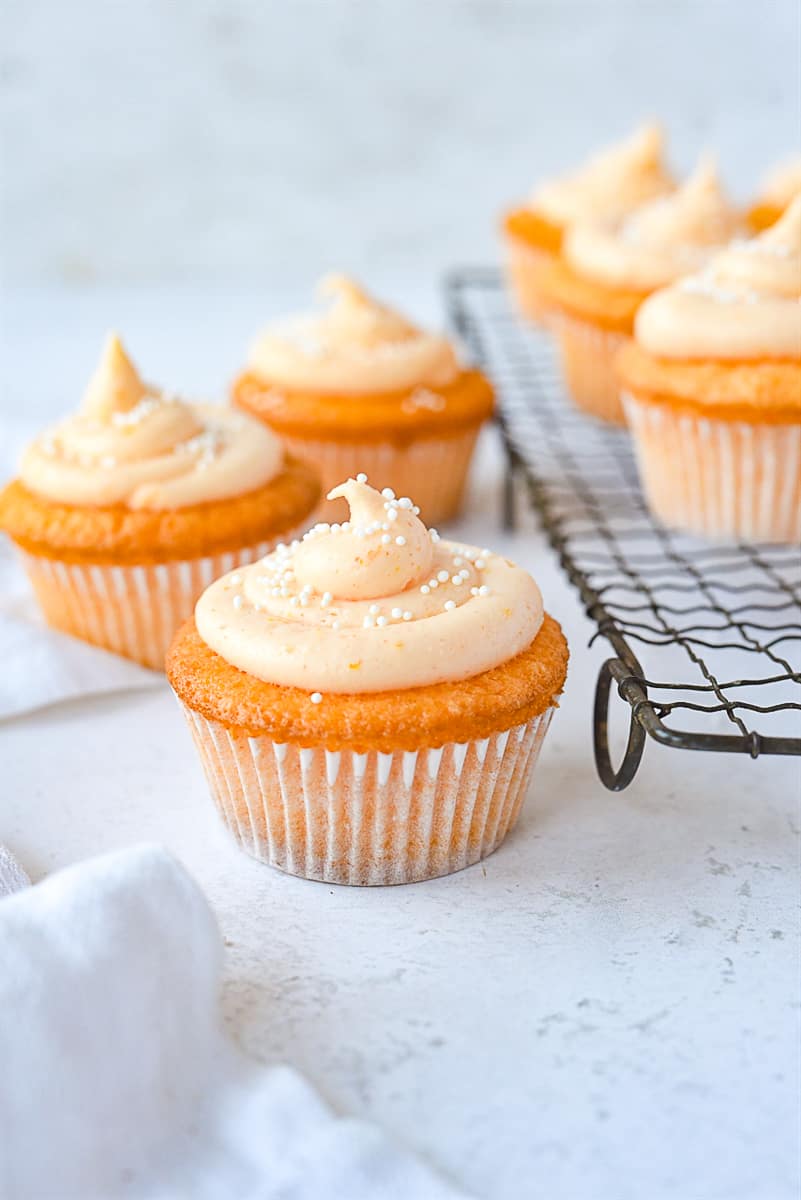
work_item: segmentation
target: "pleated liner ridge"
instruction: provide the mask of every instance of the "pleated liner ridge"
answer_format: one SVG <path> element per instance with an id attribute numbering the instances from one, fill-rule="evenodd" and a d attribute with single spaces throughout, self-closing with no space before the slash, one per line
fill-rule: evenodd
<path id="1" fill-rule="evenodd" d="M 401 884 L 453 873 L 490 855 L 515 825 L 553 710 L 549 709 L 527 723 L 478 741 L 452 743 L 438 749 L 362 753 L 300 748 L 261 737 L 250 738 L 242 732 L 205 718 L 183 705 L 219 813 L 241 848 L 257 859 L 293 875 L 334 883 L 365 885 Z"/>

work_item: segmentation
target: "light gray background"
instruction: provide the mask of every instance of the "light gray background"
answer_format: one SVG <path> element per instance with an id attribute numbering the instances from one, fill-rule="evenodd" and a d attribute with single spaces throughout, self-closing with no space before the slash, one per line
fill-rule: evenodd
<path id="1" fill-rule="evenodd" d="M 425 287 L 453 260 L 490 260 L 497 252 L 495 228 L 498 211 L 543 173 L 568 165 L 649 113 L 665 120 L 676 165 L 685 169 L 704 146 L 718 149 L 724 173 L 740 196 L 747 196 L 757 173 L 798 142 L 798 8 L 796 0 L 562 0 L 154 0 L 3 0 L 0 69 L 2 173 L 2 266 L 7 285 L 38 283 L 246 282 L 259 287 L 305 290 L 320 271 L 335 265 L 393 285 Z"/>

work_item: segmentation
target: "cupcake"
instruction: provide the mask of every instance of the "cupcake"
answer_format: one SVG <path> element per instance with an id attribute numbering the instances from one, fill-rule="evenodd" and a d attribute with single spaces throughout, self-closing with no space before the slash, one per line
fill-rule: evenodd
<path id="1" fill-rule="evenodd" d="M 778 223 L 751 241 L 735 241 L 703 271 L 651 296 L 638 311 L 634 339 L 623 350 L 618 361 L 626 412 L 634 441 L 644 490 L 652 510 L 666 525 L 717 538 L 797 543 L 801 535 L 801 200 L 798 196 Z"/>
<path id="2" fill-rule="evenodd" d="M 285 320 L 267 329 L 253 344 L 245 373 L 233 385 L 234 404 L 259 418 L 280 435 L 291 451 L 319 470 L 325 490 L 358 471 L 367 471 L 376 482 L 403 494 L 414 490 L 426 521 L 439 524 L 458 512 L 477 433 L 494 408 L 491 386 L 480 372 L 459 366 L 453 347 L 445 338 L 419 330 L 401 316 L 376 302 L 350 280 L 337 276 L 324 281 L 323 290 L 332 300 L 326 311 Z M 347 508 L 341 500 L 322 513 L 329 519 L 343 519 Z"/>
<path id="3" fill-rule="evenodd" d="M 781 217 L 795 197 L 801 194 L 801 155 L 794 154 L 775 166 L 764 179 L 758 195 L 748 214 L 749 225 L 754 232 L 759 232 L 771 226 Z"/>
<path id="4" fill-rule="evenodd" d="M 541 281 L 559 346 L 566 385 L 577 406 L 608 421 L 624 422 L 613 359 L 621 346 L 632 334 L 637 310 L 648 294 L 701 267 L 743 227 L 742 219 L 723 194 L 714 166 L 703 161 L 686 182 L 672 194 L 651 201 L 618 223 L 577 223 L 566 236 L 562 258 L 552 265 Z"/>
<path id="5" fill-rule="evenodd" d="M 305 526 L 319 499 L 319 485 L 312 469 L 287 456 L 278 439 L 258 422 L 228 408 L 186 403 L 143 382 L 116 336 L 110 336 L 79 411 L 39 437 L 23 454 L 19 476 L 0 492 L 0 526 L 17 545 L 44 616 L 51 626 L 153 668 L 163 669 L 164 656 L 176 629 L 191 614 L 198 595 L 217 575 L 258 559 L 300 526 Z"/>
<path id="6" fill-rule="evenodd" d="M 510 561 L 484 550 L 445 541 L 424 527 L 411 500 L 372 489 L 361 474 L 331 491 L 350 506 L 350 519 L 339 525 L 318 524 L 300 541 L 277 549 L 254 566 L 224 576 L 203 592 L 192 619 L 178 632 L 167 659 L 167 676 L 183 707 L 221 817 L 245 852 L 291 874 L 334 883 L 363 884 L 403 883 L 449 874 L 491 854 L 516 822 L 540 748 L 566 677 L 567 647 L 558 624 L 545 613 L 534 579 Z"/>
<path id="7" fill-rule="evenodd" d="M 673 184 L 663 162 L 663 134 L 657 126 L 645 125 L 629 138 L 595 155 L 582 167 L 570 174 L 545 182 L 534 191 L 528 204 L 510 211 L 502 223 L 507 256 L 507 272 L 511 288 L 523 314 L 537 321 L 544 317 L 546 306 L 541 288 L 542 275 L 559 256 L 567 229 L 577 222 L 618 220 L 643 203 L 670 190 Z"/>

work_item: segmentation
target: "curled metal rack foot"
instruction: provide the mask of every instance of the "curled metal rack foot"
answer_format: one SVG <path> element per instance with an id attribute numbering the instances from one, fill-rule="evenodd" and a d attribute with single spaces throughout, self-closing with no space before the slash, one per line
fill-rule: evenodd
<path id="1" fill-rule="evenodd" d="M 628 431 L 592 419 L 574 409 L 565 395 L 550 338 L 516 318 L 496 270 L 463 270 L 452 273 L 445 287 L 452 324 L 495 383 L 499 398 L 498 422 L 509 464 L 504 493 L 504 523 L 513 528 L 519 495 L 527 497 L 596 629 L 616 654 L 602 665 L 594 705 L 594 757 L 600 778 L 611 790 L 623 790 L 637 773 L 647 737 L 669 748 L 737 753 L 756 758 L 766 754 L 801 755 L 801 557 L 796 547 L 712 544 L 667 530 L 652 518 L 642 497 Z M 612 684 L 631 710 L 628 744 L 619 768 L 612 766 L 608 737 L 608 715 Z"/>

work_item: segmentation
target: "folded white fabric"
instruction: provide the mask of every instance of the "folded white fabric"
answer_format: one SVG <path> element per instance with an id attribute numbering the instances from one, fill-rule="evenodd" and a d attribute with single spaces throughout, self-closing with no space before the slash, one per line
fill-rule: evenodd
<path id="1" fill-rule="evenodd" d="M 163 677 L 115 655 L 49 628 L 39 613 L 34 596 L 10 547 L 0 540 L 0 720 L 35 710 L 62 701 L 84 696 L 164 685 Z"/>
<path id="2" fill-rule="evenodd" d="M 142 847 L 92 860 L 0 900 L 0 1195 L 6 1200 L 258 1200 L 465 1200 L 463 1195 L 367 1123 L 333 1117 L 304 1080 L 288 1067 L 258 1068 L 244 1060 L 222 1032 L 218 1004 L 222 943 L 208 904 L 186 871 L 160 847 Z"/>

